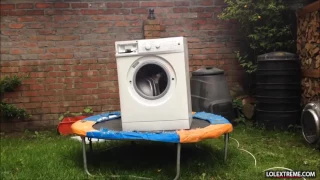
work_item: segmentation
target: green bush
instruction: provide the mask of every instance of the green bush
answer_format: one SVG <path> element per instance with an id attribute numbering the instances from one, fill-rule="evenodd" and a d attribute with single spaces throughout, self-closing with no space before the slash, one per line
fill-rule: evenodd
<path id="1" fill-rule="evenodd" d="M 227 5 L 228 5 L 218 17 L 224 20 L 235 20 L 239 25 L 241 33 L 244 39 L 242 46 L 246 48 L 242 52 L 238 51 L 236 53 L 238 59 L 242 67 L 250 74 L 256 71 L 256 57 L 261 54 L 276 51 L 283 51 L 294 52 L 295 48 L 294 24 L 295 20 L 294 14 L 289 10 L 287 5 L 278 0 L 224 0 Z"/>
<path id="2" fill-rule="evenodd" d="M 14 105 L 3 102 L 3 96 L 5 92 L 13 92 L 15 89 L 16 88 L 21 85 L 23 78 L 16 75 L 12 76 L 13 77 L 5 76 L 4 78 L 0 79 L 0 92 L 1 96 L 0 109 L 0 116 L 5 119 L 7 120 L 12 119 L 27 119 L 31 117 L 31 116 L 25 109 L 19 108 Z"/>

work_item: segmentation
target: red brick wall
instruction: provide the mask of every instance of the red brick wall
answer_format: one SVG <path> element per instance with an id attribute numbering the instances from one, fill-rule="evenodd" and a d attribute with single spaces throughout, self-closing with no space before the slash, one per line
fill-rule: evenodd
<path id="1" fill-rule="evenodd" d="M 143 22 L 147 17 L 149 7 L 154 8 L 156 17 L 165 30 L 160 32 L 160 37 L 185 36 L 189 41 L 190 63 L 191 71 L 204 66 L 215 66 L 226 70 L 228 82 L 231 83 L 240 80 L 241 71 L 233 53 L 241 43 L 238 37 L 235 24 L 231 22 L 225 22 L 217 19 L 217 15 L 221 12 L 224 0 L 199 0 L 165 1 L 161 0 L 149 1 L 106 1 L 94 0 L 88 1 L 70 0 L 46 2 L 26 0 L 9 1 L 3 0 L 1 4 L 1 75 L 23 74 L 31 77 L 23 81 L 23 85 L 17 92 L 6 94 L 6 101 L 27 109 L 33 116 L 33 121 L 27 125 L 32 126 L 41 124 L 50 125 L 57 124 L 58 115 L 68 110 L 72 112 L 79 112 L 86 106 L 92 106 L 95 112 L 119 110 L 119 106 L 116 65 L 115 59 L 114 44 L 115 40 L 143 39 Z"/>

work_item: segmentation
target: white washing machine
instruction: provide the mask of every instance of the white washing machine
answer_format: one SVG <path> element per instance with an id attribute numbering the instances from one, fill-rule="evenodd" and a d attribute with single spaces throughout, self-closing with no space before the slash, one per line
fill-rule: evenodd
<path id="1" fill-rule="evenodd" d="M 189 129 L 192 122 L 192 111 L 190 89 L 189 68 L 188 49 L 186 37 L 173 37 L 171 38 L 149 39 L 125 41 L 119 41 L 115 42 L 117 68 L 121 111 L 122 127 L 124 131 L 148 131 Z"/>

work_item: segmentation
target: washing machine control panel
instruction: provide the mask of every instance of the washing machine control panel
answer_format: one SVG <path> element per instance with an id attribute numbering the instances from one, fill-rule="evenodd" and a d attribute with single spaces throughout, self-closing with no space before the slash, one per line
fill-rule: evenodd
<path id="1" fill-rule="evenodd" d="M 147 40 L 140 40 L 138 43 L 138 49 L 139 53 L 158 52 L 179 52 L 183 51 L 183 39 L 173 39 L 167 38 L 169 39 L 163 38 L 165 39 Z"/>
<path id="2" fill-rule="evenodd" d="M 162 53 L 163 53 L 184 52 L 184 39 L 182 38 L 161 38 L 159 39 L 148 39 L 138 40 L 128 41 L 116 42 L 116 56 L 127 56 L 143 54 Z"/>

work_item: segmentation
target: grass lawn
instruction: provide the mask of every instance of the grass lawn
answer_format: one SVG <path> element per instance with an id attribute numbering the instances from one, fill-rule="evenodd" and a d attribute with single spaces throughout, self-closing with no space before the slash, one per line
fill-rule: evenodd
<path id="1" fill-rule="evenodd" d="M 176 146 L 172 144 L 153 142 L 138 142 L 134 145 L 127 141 L 110 141 L 92 145 L 94 149 L 92 154 L 88 154 L 88 167 L 90 172 L 98 176 L 94 178 L 89 178 L 83 170 L 81 143 L 70 138 L 57 135 L 54 131 L 50 132 L 27 132 L 19 135 L 1 134 L 1 163 L 0 168 L 1 174 L 0 179 L 28 179 L 32 180 L 37 179 L 53 180 L 64 179 L 111 179 L 108 175 L 123 175 L 120 179 L 135 179 L 133 178 L 128 178 L 127 175 L 141 176 L 159 180 L 168 180 L 173 179 L 175 175 L 176 159 Z M 236 141 L 231 138 L 229 144 L 228 163 L 223 163 L 223 137 L 218 139 L 202 141 L 196 145 L 192 144 L 183 145 L 181 152 L 181 180 L 199 180 L 203 179 L 214 180 L 254 180 L 265 179 L 263 171 L 268 168 L 277 166 L 289 168 L 295 170 L 317 170 L 317 179 L 320 179 L 320 153 L 316 150 L 305 143 L 300 133 L 278 132 L 269 132 L 239 125 L 235 127 L 234 132 L 229 136 L 236 139 L 240 142 L 240 147 L 251 152 L 256 157 L 257 163 L 255 167 L 254 158 L 249 154 L 238 149 Z"/>

